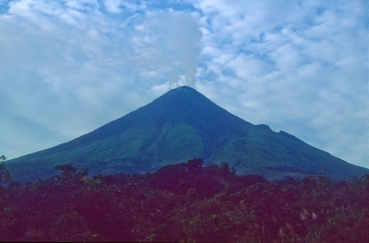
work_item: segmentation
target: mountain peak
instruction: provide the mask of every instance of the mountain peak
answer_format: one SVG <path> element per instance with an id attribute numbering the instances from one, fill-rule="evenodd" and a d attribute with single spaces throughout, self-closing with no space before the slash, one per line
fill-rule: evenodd
<path id="1" fill-rule="evenodd" d="M 176 88 L 170 90 L 170 91 L 174 91 L 176 92 L 180 91 L 187 92 L 192 92 L 197 90 L 193 88 L 188 86 L 181 86 Z"/>
<path id="2" fill-rule="evenodd" d="M 191 87 L 182 86 L 171 90 L 144 106 L 89 133 L 63 144 L 9 161 L 7 166 L 16 178 L 23 180 L 35 180 L 47 177 L 55 173 L 53 166 L 71 162 L 78 164 L 89 169 L 92 174 L 135 173 L 144 173 L 154 171 L 165 165 L 183 162 L 195 158 L 203 158 L 206 162 L 219 164 L 226 162 L 240 174 L 261 174 L 270 178 L 280 178 L 287 175 L 292 176 L 322 175 L 322 167 L 326 174 L 345 178 L 364 173 L 365 169 L 347 163 L 305 143 L 285 132 L 275 133 L 266 125 L 254 125 L 228 112 Z"/>
<path id="3" fill-rule="evenodd" d="M 195 89 L 188 86 L 180 86 L 182 87 L 175 88 L 170 90 L 161 96 L 156 99 L 156 100 L 165 99 L 169 97 L 174 97 L 179 99 L 184 97 L 192 97 L 189 99 L 194 99 L 194 96 L 198 96 L 207 99 L 206 97 L 196 90 Z"/>

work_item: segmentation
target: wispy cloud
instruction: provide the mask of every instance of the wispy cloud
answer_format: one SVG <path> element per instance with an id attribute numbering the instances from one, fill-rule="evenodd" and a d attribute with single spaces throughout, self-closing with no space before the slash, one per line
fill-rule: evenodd
<path id="1" fill-rule="evenodd" d="M 10 158 L 41 149 L 72 139 L 147 103 L 169 88 L 169 76 L 176 80 L 190 72 L 196 73 L 196 60 L 200 54 L 201 34 L 195 21 L 188 13 L 157 9 L 143 12 L 144 4 L 129 3 L 121 1 L 101 3 L 97 1 L 38 1 L 15 1 L 5 2 L 7 11 L 0 15 L 0 84 L 2 88 L 1 108 L 8 120 L 1 122 L 2 131 L 1 140 L 3 152 Z M 35 127 L 44 135 L 43 139 L 35 135 Z M 29 140 L 20 138 L 35 138 L 31 146 Z M 30 129 L 20 130 L 22 126 Z"/>
<path id="2" fill-rule="evenodd" d="M 317 1 L 259 1 L 255 2 L 235 1 L 197 1 L 196 5 L 202 12 L 199 22 L 204 34 L 204 46 L 200 72 L 202 79 L 208 81 L 201 84 L 200 88 L 210 93 L 215 99 L 224 104 L 229 110 L 254 123 L 266 123 L 276 130 L 284 130 L 292 133 L 311 144 L 353 163 L 366 166 L 367 156 L 369 150 L 367 138 L 367 116 L 368 48 L 367 44 L 368 32 L 368 19 L 365 12 L 366 7 L 364 1 L 343 1 L 332 3 Z"/>
<path id="3" fill-rule="evenodd" d="M 5 119 L 0 120 L 0 145 L 4 153 L 10 158 L 46 148 L 69 140 L 92 130 L 149 102 L 172 87 L 185 84 L 194 85 L 196 76 L 196 87 L 215 102 L 251 123 L 265 123 L 275 130 L 286 130 L 312 145 L 318 147 L 350 162 L 365 166 L 369 150 L 367 136 L 368 106 L 368 30 L 367 3 L 363 0 L 327 2 L 307 0 L 299 1 L 266 0 L 258 1 L 197 0 L 185 1 L 132 1 L 110 0 L 57 1 L 1 0 L 0 5 L 0 83 L 2 92 L 0 103 Z"/>

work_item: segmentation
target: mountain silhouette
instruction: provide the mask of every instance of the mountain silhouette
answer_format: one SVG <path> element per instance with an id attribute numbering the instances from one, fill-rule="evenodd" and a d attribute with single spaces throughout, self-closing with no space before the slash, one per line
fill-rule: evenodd
<path id="1" fill-rule="evenodd" d="M 286 176 L 303 177 L 310 175 L 325 175 L 341 179 L 349 179 L 353 176 L 360 176 L 365 173 L 369 173 L 368 169 L 350 164 L 323 151 L 309 145 L 284 131 L 274 132 L 266 125 L 254 125 L 230 113 L 217 105 L 193 88 L 183 86 L 171 90 L 147 105 L 136 110 L 91 132 L 66 143 L 57 146 L 8 161 L 7 167 L 15 179 L 21 181 L 34 181 L 40 178 L 47 178 L 55 174 L 54 166 L 71 162 L 85 168 L 89 168 L 90 174 L 141 173 L 152 172 L 166 165 L 184 162 L 193 158 L 201 158 L 207 163 L 221 164 L 225 162 L 239 174 L 260 174 L 270 179 L 282 178 Z"/>

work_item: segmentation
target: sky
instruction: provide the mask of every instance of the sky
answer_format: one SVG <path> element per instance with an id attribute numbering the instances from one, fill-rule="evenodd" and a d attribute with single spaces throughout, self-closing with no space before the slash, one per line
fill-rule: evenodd
<path id="1" fill-rule="evenodd" d="M 152 101 L 172 88 L 187 85 L 195 88 L 221 107 L 253 124 L 267 124 L 274 131 L 284 130 L 309 144 L 353 164 L 368 167 L 369 155 L 369 60 L 368 41 L 369 27 L 368 0 L 335 0 L 331 1 L 309 0 L 232 0 L 152 0 L 148 1 L 114 0 L 0 0 L 0 153 L 10 159 L 51 147 L 68 141 L 87 133 Z"/>

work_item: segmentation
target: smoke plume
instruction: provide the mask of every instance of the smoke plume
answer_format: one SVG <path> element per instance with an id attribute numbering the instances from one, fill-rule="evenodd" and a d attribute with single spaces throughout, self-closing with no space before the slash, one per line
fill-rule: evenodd
<path id="1" fill-rule="evenodd" d="M 183 13 L 171 12 L 152 15 L 148 17 L 147 24 L 140 26 L 141 34 L 141 43 L 140 48 L 145 47 L 146 49 L 144 58 L 147 61 L 149 57 L 153 62 L 150 67 L 146 66 L 146 70 L 159 71 L 161 77 L 169 81 L 169 87 L 174 88 L 179 86 L 186 85 L 194 88 L 196 83 L 196 78 L 198 58 L 201 52 L 202 34 L 196 21 L 190 16 Z M 152 49 L 149 56 L 147 50 L 148 45 Z"/>

